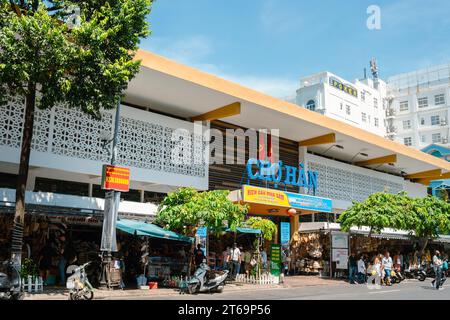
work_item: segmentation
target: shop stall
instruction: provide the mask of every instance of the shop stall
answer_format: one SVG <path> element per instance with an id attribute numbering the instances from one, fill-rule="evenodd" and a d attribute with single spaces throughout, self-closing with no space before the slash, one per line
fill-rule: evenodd
<path id="1" fill-rule="evenodd" d="M 143 283 L 154 282 L 164 286 L 176 286 L 180 279 L 187 276 L 189 272 L 189 257 L 194 239 L 189 237 L 183 236 L 150 223 L 125 219 L 121 219 L 117 221 L 117 229 L 127 234 L 128 236 L 118 234 L 121 238 L 120 252 L 129 258 L 124 260 L 126 275 L 128 282 L 136 282 L 136 278 L 143 279 Z"/>

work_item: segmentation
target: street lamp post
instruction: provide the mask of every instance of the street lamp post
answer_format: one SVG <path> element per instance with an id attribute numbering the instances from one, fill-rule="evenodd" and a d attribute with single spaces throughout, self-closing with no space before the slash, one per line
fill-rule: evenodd
<path id="1" fill-rule="evenodd" d="M 101 287 L 110 289 L 111 285 L 109 267 L 112 260 L 112 252 L 117 252 L 116 231 L 116 223 L 118 215 L 118 211 L 120 202 L 120 191 L 110 190 L 105 193 L 105 199 L 104 214 L 102 234 L 101 244 L 102 260 L 102 274 L 100 283 Z M 120 113 L 121 105 L 119 100 L 116 110 L 114 131 L 111 160 L 111 165 L 114 166 L 117 164 L 118 154 L 118 149 L 120 130 Z"/>

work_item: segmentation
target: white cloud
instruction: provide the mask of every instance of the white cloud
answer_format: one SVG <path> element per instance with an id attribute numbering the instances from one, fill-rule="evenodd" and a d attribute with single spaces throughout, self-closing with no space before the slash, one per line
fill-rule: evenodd
<path id="1" fill-rule="evenodd" d="M 264 3 L 260 12 L 260 20 L 264 29 L 268 32 L 275 33 L 283 33 L 291 31 L 297 29 L 301 26 L 302 22 L 300 18 L 300 12 L 291 9 L 293 8 L 283 7 L 281 1 L 267 0 Z"/>
<path id="2" fill-rule="evenodd" d="M 200 35 L 195 35 L 173 41 L 169 39 L 154 37 L 148 42 L 148 49 L 159 54 L 182 63 L 189 64 L 194 63 L 194 62 L 205 58 L 214 52 L 211 41 L 207 37 Z"/>
<path id="3" fill-rule="evenodd" d="M 275 97 L 286 99 L 294 97 L 298 85 L 297 80 L 289 79 L 281 76 L 261 75 L 251 75 L 233 71 L 229 71 L 227 67 L 223 65 L 219 66 L 211 63 L 206 62 L 215 51 L 212 41 L 201 35 L 193 35 L 179 40 L 173 41 L 163 38 L 159 38 L 153 37 L 144 48 L 173 60 L 215 75 L 225 79 Z"/>

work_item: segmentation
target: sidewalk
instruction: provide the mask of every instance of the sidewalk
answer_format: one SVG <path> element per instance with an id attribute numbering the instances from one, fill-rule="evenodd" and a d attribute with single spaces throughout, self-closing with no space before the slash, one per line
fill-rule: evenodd
<path id="1" fill-rule="evenodd" d="M 306 276 L 292 276 L 284 278 L 284 283 L 277 285 L 262 285 L 229 283 L 225 287 L 223 292 L 247 291 L 269 289 L 298 288 L 301 287 L 308 287 L 330 285 L 334 286 L 341 285 L 348 285 L 345 281 L 340 280 L 324 279 L 316 277 Z M 94 289 L 94 299 L 102 300 L 110 298 L 131 297 L 161 297 L 162 300 L 165 296 L 175 296 L 179 295 L 179 291 L 176 289 L 164 288 L 149 290 L 132 289 L 120 290 L 102 290 Z M 68 300 L 69 298 L 68 290 L 64 288 L 53 287 L 51 288 L 45 288 L 44 293 L 38 294 L 30 294 L 26 293 L 24 300 Z"/>

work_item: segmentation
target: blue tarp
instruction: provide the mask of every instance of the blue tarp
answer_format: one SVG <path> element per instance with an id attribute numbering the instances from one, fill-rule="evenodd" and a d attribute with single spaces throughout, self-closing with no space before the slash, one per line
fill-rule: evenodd
<path id="1" fill-rule="evenodd" d="M 261 234 L 261 230 L 258 229 L 246 228 L 239 227 L 235 230 L 239 233 L 243 233 L 256 234 Z M 232 232 L 230 228 L 226 229 L 226 232 Z"/>
<path id="2" fill-rule="evenodd" d="M 180 241 L 192 243 L 194 239 L 192 238 L 180 235 L 172 231 L 166 230 L 156 225 L 144 222 L 125 219 L 121 219 L 117 221 L 116 228 L 123 231 L 131 234 L 135 234 L 139 236 L 148 236 L 158 238 Z"/>

